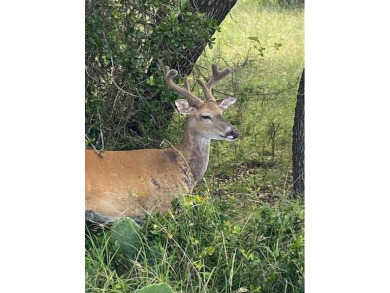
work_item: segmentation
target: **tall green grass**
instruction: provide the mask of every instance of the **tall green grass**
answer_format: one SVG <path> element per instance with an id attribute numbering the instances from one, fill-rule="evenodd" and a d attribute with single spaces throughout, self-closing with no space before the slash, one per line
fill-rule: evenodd
<path id="1" fill-rule="evenodd" d="M 86 228 L 86 292 L 133 292 L 147 285 L 164 282 L 170 285 L 175 292 L 304 292 L 304 208 L 303 199 L 294 197 L 292 192 L 291 159 L 292 130 L 297 91 L 300 75 L 304 66 L 304 11 L 299 7 L 294 9 L 264 8 L 258 0 L 239 0 L 221 26 L 221 31 L 215 34 L 215 46 L 207 49 L 199 59 L 190 80 L 194 84 L 195 77 L 210 75 L 211 63 L 218 63 L 220 68 L 230 66 L 234 72 L 214 88 L 217 99 L 232 95 L 238 99 L 237 103 L 224 113 L 228 120 L 240 130 L 241 136 L 237 143 L 212 142 L 209 168 L 204 178 L 196 188 L 194 195 L 175 201 L 171 212 L 163 215 L 151 214 L 139 232 L 139 248 L 130 256 L 120 239 L 113 237 L 113 231 L 96 226 Z M 167 133 L 169 140 L 166 146 L 177 143 L 181 139 L 184 117 L 176 114 Z"/>
<path id="2" fill-rule="evenodd" d="M 171 213 L 163 215 L 151 215 L 139 232 L 140 243 L 134 253 L 130 253 L 128 247 L 130 242 L 118 237 L 116 242 L 110 241 L 116 233 L 131 234 L 132 224 L 126 220 L 119 222 L 110 230 L 105 230 L 92 234 L 88 228 L 87 253 L 87 292 L 132 292 L 152 283 L 166 282 L 177 292 L 303 292 L 303 232 L 302 228 L 303 214 L 300 199 L 293 202 L 279 202 L 277 208 L 269 204 L 264 204 L 255 210 L 249 209 L 247 213 L 238 218 L 234 217 L 227 205 L 209 197 L 193 196 L 175 202 Z"/>

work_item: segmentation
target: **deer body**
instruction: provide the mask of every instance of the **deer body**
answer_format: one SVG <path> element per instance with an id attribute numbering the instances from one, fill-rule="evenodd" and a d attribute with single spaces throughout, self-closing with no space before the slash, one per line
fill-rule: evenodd
<path id="1" fill-rule="evenodd" d="M 92 211 L 99 215 L 118 217 L 130 216 L 136 218 L 142 218 L 146 211 L 152 211 L 156 206 L 158 211 L 163 211 L 169 208 L 170 203 L 175 193 L 184 192 L 190 192 L 190 174 L 187 168 L 182 169 L 177 167 L 182 163 L 178 153 L 174 150 L 152 150 L 144 150 L 125 152 L 106 152 L 104 158 L 91 151 L 86 151 L 86 157 L 89 161 L 86 165 L 86 174 L 93 173 L 90 175 L 86 175 L 86 211 Z M 90 172 L 98 168 L 99 172 Z M 171 182 L 175 182 L 172 186 Z"/>
<path id="2" fill-rule="evenodd" d="M 199 81 L 208 99 L 205 103 L 189 91 L 188 82 L 184 79 L 185 89 L 173 83 L 172 78 L 177 74 L 177 70 L 164 69 L 166 82 L 170 88 L 181 94 L 191 101 L 194 105 L 190 106 L 187 100 L 180 99 L 175 102 L 179 112 L 188 116 L 183 138 L 181 143 L 175 147 L 163 150 L 157 149 L 146 149 L 130 151 L 105 151 L 103 158 L 94 151 L 86 150 L 85 189 L 86 204 L 85 208 L 87 220 L 104 222 L 122 217 L 130 217 L 134 219 L 142 219 L 146 213 L 156 210 L 162 213 L 170 209 L 172 199 L 185 193 L 191 193 L 195 185 L 203 176 L 207 169 L 211 139 L 215 139 L 231 141 L 238 137 L 238 131 L 226 120 L 222 116 L 222 111 L 235 102 L 233 98 L 217 101 L 211 95 L 211 85 L 231 71 L 229 69 L 219 72 L 213 64 L 213 79 L 206 85 Z"/>

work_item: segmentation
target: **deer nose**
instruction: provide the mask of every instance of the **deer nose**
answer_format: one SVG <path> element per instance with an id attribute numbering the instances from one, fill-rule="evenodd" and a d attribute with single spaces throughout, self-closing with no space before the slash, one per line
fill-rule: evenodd
<path id="1" fill-rule="evenodd" d="M 238 138 L 239 134 L 239 131 L 236 129 L 235 129 L 231 131 L 228 136 L 232 136 L 234 140 L 235 139 Z"/>

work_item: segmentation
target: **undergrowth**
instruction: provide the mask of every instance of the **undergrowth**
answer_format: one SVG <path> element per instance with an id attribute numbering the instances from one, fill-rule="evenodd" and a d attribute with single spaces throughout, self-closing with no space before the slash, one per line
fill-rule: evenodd
<path id="1" fill-rule="evenodd" d="M 87 292 L 132 292 L 152 283 L 164 282 L 170 285 L 175 292 L 303 292 L 304 254 L 304 239 L 303 224 L 304 216 L 302 199 L 278 201 L 277 205 L 266 203 L 249 208 L 245 207 L 246 213 L 237 219 L 236 215 L 238 200 L 233 198 L 226 202 L 207 196 L 196 195 L 173 201 L 172 212 L 162 215 L 152 214 L 146 220 L 144 225 L 136 230 L 136 241 L 130 241 L 127 235 L 131 235 L 136 224 L 128 219 L 124 219 L 118 222 L 110 229 L 97 226 L 87 227 L 86 254 L 86 286 Z M 120 232 L 122 238 L 116 236 Z"/>

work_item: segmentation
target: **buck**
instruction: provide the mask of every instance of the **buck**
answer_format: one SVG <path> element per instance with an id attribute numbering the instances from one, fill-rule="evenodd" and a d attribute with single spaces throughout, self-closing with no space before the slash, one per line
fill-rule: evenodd
<path id="1" fill-rule="evenodd" d="M 222 116 L 222 112 L 235 102 L 236 98 L 228 98 L 221 100 L 216 100 L 212 93 L 212 86 L 231 72 L 229 68 L 219 71 L 216 64 L 212 64 L 213 77 L 206 84 L 198 78 L 197 83 L 202 87 L 206 101 L 200 99 L 190 91 L 188 80 L 184 77 L 184 87 L 180 87 L 172 79 L 179 74 L 175 69 L 164 68 L 164 78 L 168 87 L 188 100 L 180 99 L 175 101 L 176 107 L 181 114 L 188 115 L 182 141 L 179 145 L 168 149 L 145 149 L 129 151 L 105 151 L 103 157 L 92 150 L 86 150 L 85 159 L 85 208 L 87 220 L 103 223 L 114 221 L 122 217 L 129 217 L 141 222 L 145 215 L 153 210 L 164 213 L 170 209 L 172 199 L 177 196 L 192 192 L 193 188 L 201 179 L 206 171 L 209 159 L 210 141 L 213 139 L 218 140 L 233 141 L 238 138 L 239 132 Z"/>

